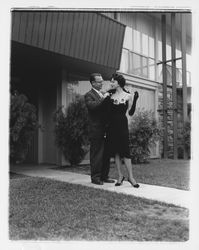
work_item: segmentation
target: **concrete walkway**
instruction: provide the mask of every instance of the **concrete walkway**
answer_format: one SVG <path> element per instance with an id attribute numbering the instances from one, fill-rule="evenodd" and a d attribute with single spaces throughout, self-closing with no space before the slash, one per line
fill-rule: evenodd
<path id="1" fill-rule="evenodd" d="M 75 173 L 66 171 L 56 170 L 52 169 L 53 166 L 31 165 L 33 166 L 25 165 L 18 166 L 12 166 L 11 172 L 25 175 L 33 177 L 42 177 L 56 180 L 69 183 L 81 185 L 98 189 L 101 189 L 113 192 L 121 193 L 134 196 L 167 203 L 172 204 L 178 206 L 189 208 L 189 203 L 190 191 L 181 190 L 173 188 L 164 187 L 155 185 L 151 185 L 140 183 L 140 188 L 137 189 L 132 187 L 127 181 L 124 181 L 122 186 L 116 187 L 115 188 L 114 184 L 104 183 L 104 185 L 96 185 L 91 183 L 89 175 Z"/>

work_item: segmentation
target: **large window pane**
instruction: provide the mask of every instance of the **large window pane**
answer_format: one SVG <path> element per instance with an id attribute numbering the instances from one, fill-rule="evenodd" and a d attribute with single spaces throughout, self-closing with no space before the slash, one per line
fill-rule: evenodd
<path id="1" fill-rule="evenodd" d="M 176 68 L 182 68 L 182 60 L 180 59 L 178 60 L 176 60 Z"/>
<path id="2" fill-rule="evenodd" d="M 138 53 L 141 53 L 141 42 L 140 39 L 141 41 L 140 36 L 140 32 L 136 30 L 133 30 L 133 50 Z"/>
<path id="3" fill-rule="evenodd" d="M 176 63 L 176 82 L 177 86 L 181 86 L 182 84 L 182 60 L 180 59 L 181 60 L 177 60 Z"/>
<path id="4" fill-rule="evenodd" d="M 149 59 L 149 79 L 154 80 L 155 80 L 155 60 L 151 59 Z"/>
<path id="5" fill-rule="evenodd" d="M 176 82 L 177 86 L 181 86 L 182 84 L 182 69 L 180 68 L 176 68 Z"/>
<path id="6" fill-rule="evenodd" d="M 128 57 L 128 50 L 123 49 L 122 52 L 121 62 L 120 67 L 120 71 L 124 73 L 127 73 L 128 71 L 128 64 L 129 66 Z"/>
<path id="7" fill-rule="evenodd" d="M 171 46 L 170 45 L 166 45 L 166 58 L 167 60 L 171 60 Z"/>
<path id="8" fill-rule="evenodd" d="M 148 42 L 148 36 L 146 34 L 142 34 L 142 54 L 148 56 L 149 55 Z"/>
<path id="9" fill-rule="evenodd" d="M 162 61 L 162 42 L 160 41 L 158 41 L 158 60 L 161 61 Z"/>
<path id="10" fill-rule="evenodd" d="M 176 49 L 176 58 L 178 58 L 182 57 L 182 55 L 181 50 Z"/>
<path id="11" fill-rule="evenodd" d="M 191 86 L 191 74 L 188 70 L 186 73 L 187 73 L 187 86 Z"/>
<path id="12" fill-rule="evenodd" d="M 67 98 L 69 98 L 71 102 L 74 99 L 77 94 L 80 95 L 85 95 L 85 93 L 89 91 L 91 89 L 91 85 L 89 81 L 70 81 L 69 83 L 68 81 L 67 88 Z"/>
<path id="13" fill-rule="evenodd" d="M 130 53 L 130 64 L 129 73 L 137 75 L 141 75 L 141 56 L 138 55 L 133 53 Z"/>
<path id="14" fill-rule="evenodd" d="M 149 38 L 149 57 L 155 58 L 154 47 L 154 38 L 150 37 Z"/>
<path id="15" fill-rule="evenodd" d="M 148 62 L 147 58 L 143 57 L 142 58 L 142 76 L 146 78 L 148 77 L 148 69 L 147 60 Z"/>
<path id="16" fill-rule="evenodd" d="M 159 83 L 160 81 L 162 83 L 163 82 L 162 71 L 162 64 L 159 64 L 157 68 L 158 72 L 158 79 L 157 79 Z"/>
<path id="17" fill-rule="evenodd" d="M 128 27 L 126 27 L 125 32 L 124 42 L 123 47 L 131 50 L 134 49 L 132 47 L 133 43 L 132 38 L 132 28 Z"/>
<path id="18" fill-rule="evenodd" d="M 188 71 L 190 71 L 192 67 L 192 60 L 191 55 L 190 55 L 186 53 L 186 67 Z"/>

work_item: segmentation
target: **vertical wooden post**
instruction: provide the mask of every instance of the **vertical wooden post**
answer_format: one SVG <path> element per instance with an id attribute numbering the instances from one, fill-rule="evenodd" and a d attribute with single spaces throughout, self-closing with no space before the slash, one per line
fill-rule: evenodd
<path id="1" fill-rule="evenodd" d="M 176 43 L 175 45 L 176 37 L 176 31 L 175 27 L 176 25 L 176 21 L 175 13 L 171 13 L 171 36 L 172 62 L 172 90 L 173 108 L 173 149 L 174 159 L 177 159 L 177 98 L 176 81 Z"/>
<path id="2" fill-rule="evenodd" d="M 182 81 L 183 99 L 183 128 L 185 128 L 185 124 L 187 121 L 187 116 L 188 118 L 187 111 L 187 85 L 186 68 L 186 23 L 185 14 L 181 14 L 181 41 L 182 59 Z M 187 159 L 187 153 L 185 149 L 185 144 L 184 146 L 184 159 Z"/>
<path id="3" fill-rule="evenodd" d="M 43 133 L 41 129 L 38 129 L 38 164 L 44 163 L 43 162 L 43 154 L 44 156 L 43 150 L 44 152 L 43 142 L 44 138 L 43 137 Z M 42 103 L 43 97 L 42 92 L 42 88 L 39 88 L 38 93 L 38 118 L 39 124 L 43 125 L 43 101 Z"/>
<path id="4" fill-rule="evenodd" d="M 57 83 L 57 97 L 56 104 L 57 108 L 61 106 L 62 106 L 62 86 L 63 76 L 65 72 L 64 71 L 63 69 L 60 73 L 61 74 L 58 82 Z M 61 166 L 62 164 L 62 155 L 61 151 L 57 148 L 56 157 L 56 165 Z"/>
<path id="5" fill-rule="evenodd" d="M 157 65 L 159 56 L 158 49 L 158 29 L 157 22 L 154 23 L 155 27 L 155 40 L 154 44 L 155 60 L 155 81 L 158 81 L 158 67 L 161 67 Z"/>
<path id="6" fill-rule="evenodd" d="M 164 135 L 163 153 L 163 157 L 166 158 L 168 157 L 168 136 L 167 119 L 167 82 L 166 65 L 166 15 L 162 15 L 162 62 L 163 82 L 163 117 Z"/>

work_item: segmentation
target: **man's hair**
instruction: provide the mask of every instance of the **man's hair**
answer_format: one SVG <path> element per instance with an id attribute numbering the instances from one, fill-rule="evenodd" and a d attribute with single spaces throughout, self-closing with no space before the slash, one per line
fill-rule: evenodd
<path id="1" fill-rule="evenodd" d="M 92 73 L 90 76 L 90 83 L 92 84 L 93 81 L 95 81 L 95 77 L 97 76 L 101 76 L 101 74 L 99 73 Z"/>

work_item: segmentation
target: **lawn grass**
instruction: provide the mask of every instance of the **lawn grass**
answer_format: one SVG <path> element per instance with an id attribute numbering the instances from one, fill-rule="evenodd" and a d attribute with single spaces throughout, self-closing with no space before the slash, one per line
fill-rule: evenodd
<path id="1" fill-rule="evenodd" d="M 185 190 L 189 190 L 190 163 L 190 161 L 182 160 L 162 160 L 156 159 L 158 160 L 150 160 L 148 164 L 139 164 L 133 165 L 133 173 L 135 178 L 137 182 L 148 184 L 157 185 Z M 63 171 L 69 171 L 86 174 L 90 175 L 90 165 L 80 165 L 82 166 L 72 167 L 67 166 L 63 167 L 56 167 L 57 170 L 61 169 Z M 114 163 L 111 164 L 110 172 L 109 176 L 112 178 L 117 179 L 117 173 L 116 168 Z M 127 172 L 124 166 L 123 169 L 123 174 L 127 177 Z"/>
<path id="2" fill-rule="evenodd" d="M 185 241 L 189 239 L 188 209 L 178 207 L 171 205 L 130 196 L 91 188 L 57 181 L 43 178 L 20 176 L 22 175 L 11 174 L 10 185 L 9 226 L 10 240 L 86 240 L 93 241 L 93 240 L 112 241 Z"/>

